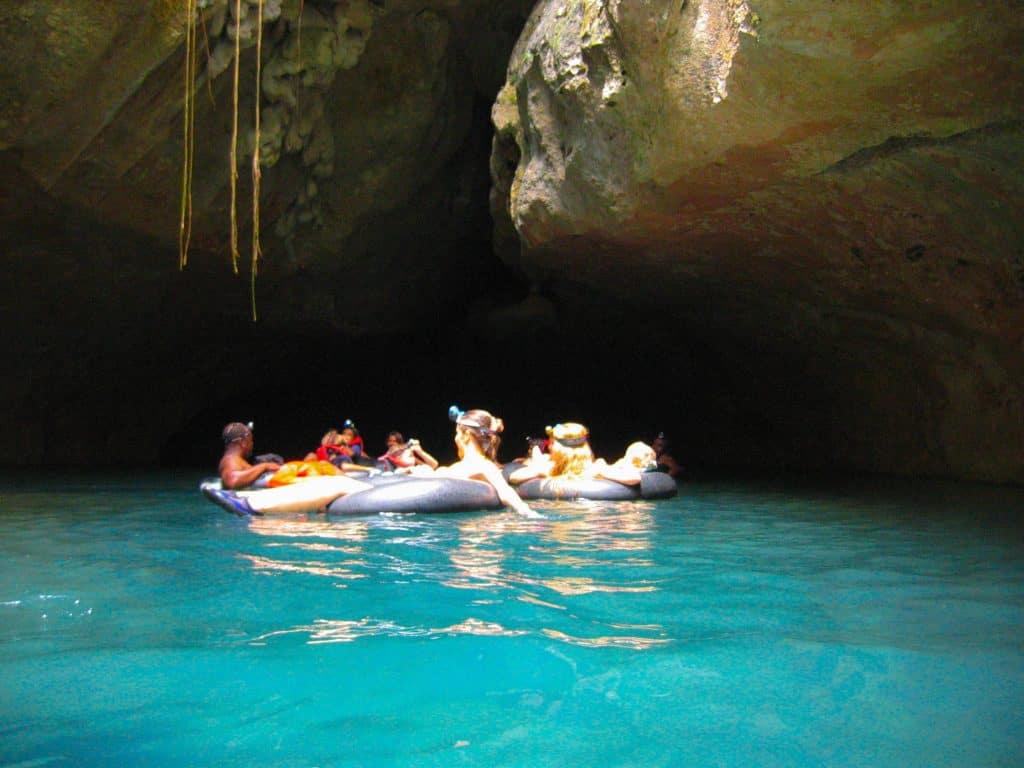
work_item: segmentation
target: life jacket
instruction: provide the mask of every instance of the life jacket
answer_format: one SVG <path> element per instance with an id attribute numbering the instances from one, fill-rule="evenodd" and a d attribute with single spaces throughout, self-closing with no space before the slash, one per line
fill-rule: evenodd
<path id="1" fill-rule="evenodd" d="M 348 446 L 342 445 L 321 445 L 316 449 L 315 454 L 319 460 L 329 462 L 337 466 L 342 463 L 346 463 L 349 459 L 355 456 L 355 452 Z"/>
<path id="2" fill-rule="evenodd" d="M 386 462 L 397 468 L 413 467 L 417 462 L 415 455 L 409 452 L 410 458 L 407 459 L 402 456 L 407 453 L 408 449 L 401 449 L 401 450 L 385 454 L 378 457 L 378 461 Z"/>

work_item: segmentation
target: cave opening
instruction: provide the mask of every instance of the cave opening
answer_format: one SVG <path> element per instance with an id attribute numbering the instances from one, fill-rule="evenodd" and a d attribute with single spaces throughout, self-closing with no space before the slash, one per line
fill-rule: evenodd
<path id="1" fill-rule="evenodd" d="M 679 458 L 694 471 L 739 467 L 858 470 L 1019 482 L 1022 473 L 1021 228 L 1012 203 L 1020 198 L 1021 122 L 1000 105 L 961 105 L 957 120 L 921 115 L 898 132 L 881 117 L 858 128 L 811 92 L 792 113 L 766 111 L 757 97 L 759 74 L 779 71 L 747 55 L 775 48 L 743 38 L 726 98 L 675 133 L 620 117 L 665 104 L 663 92 L 629 93 L 641 74 L 604 55 L 585 59 L 597 91 L 581 80 L 547 81 L 535 56 L 512 56 L 534 3 L 446 4 L 443 9 L 371 2 L 342 36 L 325 12 L 341 5 L 319 0 L 305 5 L 320 18 L 305 40 L 330 49 L 295 111 L 283 110 L 265 124 L 282 151 L 263 176 L 264 254 L 257 286 L 260 322 L 250 320 L 248 275 L 233 277 L 227 250 L 227 198 L 224 162 L 229 78 L 221 74 L 196 94 L 197 153 L 196 220 L 190 265 L 179 273 L 174 245 L 181 149 L 180 40 L 173 35 L 133 47 L 119 68 L 108 68 L 100 50 L 79 50 L 81 75 L 46 104 L 34 99 L 20 64 L 5 81 L 26 116 L 0 126 L 0 228 L 6 248 L 0 314 L 7 369 L 0 383 L 0 455 L 10 465 L 211 467 L 219 452 L 218 431 L 227 420 L 255 421 L 260 449 L 299 456 L 344 418 L 356 420 L 373 452 L 392 428 L 420 438 L 442 459 L 453 456 L 447 406 L 487 407 L 507 422 L 505 459 L 550 423 L 575 420 L 590 426 L 598 453 L 612 459 L 631 441 L 667 433 Z M 509 210 L 506 185 L 528 164 L 501 113 L 537 108 L 523 152 L 550 150 L 551 164 L 532 180 L 543 188 L 521 232 L 494 211 Z M 662 161 L 667 176 L 646 186 L 601 187 L 631 148 L 629 127 L 646 136 L 638 161 Z M 227 27 L 211 15 L 211 61 L 226 67 Z M 598 98 L 615 82 L 626 88 L 587 113 L 572 112 L 572 93 Z M 626 217 L 615 221 L 600 191 L 620 192 Z M 300 143 L 290 145 L 286 124 L 306 119 Z M 280 68 L 270 90 L 282 99 L 290 72 Z M 102 93 L 72 86 L 106 74 Z M 849 114 L 871 117 L 854 88 Z M 270 37 L 286 47 L 288 24 L 279 23 Z M 243 53 L 243 76 L 254 75 L 252 48 Z M 508 66 L 522 67 L 514 95 Z M 20 34 L 18 59 L 33 60 Z M 947 71 L 922 58 L 920 72 Z M 141 5 L 123 23 L 146 17 Z"/>

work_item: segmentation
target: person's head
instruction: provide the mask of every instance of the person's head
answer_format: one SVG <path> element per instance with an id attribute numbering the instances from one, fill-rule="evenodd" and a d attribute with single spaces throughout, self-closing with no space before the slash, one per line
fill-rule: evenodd
<path id="1" fill-rule="evenodd" d="M 247 424 L 237 422 L 233 422 L 226 425 L 222 431 L 222 439 L 225 445 L 225 450 L 232 448 L 241 451 L 244 456 L 250 455 L 254 447 L 254 443 L 251 423 Z"/>
<path id="2" fill-rule="evenodd" d="M 337 445 L 339 442 L 339 434 L 336 429 L 332 429 L 325 433 L 321 440 L 321 446 L 328 446 Z"/>
<path id="3" fill-rule="evenodd" d="M 339 434 L 341 438 L 346 445 L 351 443 L 352 441 L 358 434 L 353 427 L 344 427 Z"/>
<path id="4" fill-rule="evenodd" d="M 529 452 L 533 450 L 533 448 L 537 448 L 542 452 L 547 452 L 549 440 L 549 438 L 542 438 L 526 437 L 527 447 L 527 451 Z"/>
<path id="5" fill-rule="evenodd" d="M 663 432 L 659 432 L 651 444 L 651 446 L 657 456 L 659 456 L 667 450 L 670 444 L 670 442 Z"/>
<path id="6" fill-rule="evenodd" d="M 359 436 L 359 432 L 354 423 L 351 419 L 347 419 L 343 422 L 343 426 L 342 433 L 348 433 L 351 440 Z"/>
<path id="7" fill-rule="evenodd" d="M 404 437 L 401 432 L 396 431 L 392 431 L 387 434 L 386 445 L 389 450 L 399 447 L 404 446 L 405 442 Z"/>
<path id="8" fill-rule="evenodd" d="M 453 405 L 449 410 L 449 418 L 456 424 L 455 441 L 461 459 L 470 443 L 475 445 L 483 455 L 493 462 L 497 462 L 497 455 L 501 440 L 500 435 L 503 431 L 504 427 L 503 421 L 483 409 L 475 409 L 468 411 L 462 411 Z"/>
<path id="9" fill-rule="evenodd" d="M 653 470 L 657 464 L 655 451 L 652 447 L 640 441 L 632 443 L 628 446 L 623 457 L 624 461 L 634 467 L 642 471 L 646 471 Z"/>
<path id="10" fill-rule="evenodd" d="M 594 456 L 588 442 L 589 434 L 585 426 L 578 423 L 569 422 L 557 424 L 553 427 L 546 427 L 546 431 L 550 439 L 548 449 L 552 462 L 552 475 L 583 475 L 586 469 L 594 460 Z"/>

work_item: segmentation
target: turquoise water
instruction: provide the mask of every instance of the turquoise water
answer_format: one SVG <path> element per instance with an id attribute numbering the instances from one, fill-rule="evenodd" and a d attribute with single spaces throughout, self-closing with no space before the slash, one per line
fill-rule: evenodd
<path id="1" fill-rule="evenodd" d="M 1020 764 L 1024 749 L 1024 547 L 1019 520 L 1024 490 L 928 483 L 698 483 L 666 503 L 536 504 L 547 519 L 529 521 L 507 513 L 324 519 L 238 519 L 207 503 L 195 492 L 198 476 L 163 476 L 71 481 L 55 492 L 44 482 L 6 480 L 0 488 L 0 765 L 265 766 L 1002 766 Z"/>

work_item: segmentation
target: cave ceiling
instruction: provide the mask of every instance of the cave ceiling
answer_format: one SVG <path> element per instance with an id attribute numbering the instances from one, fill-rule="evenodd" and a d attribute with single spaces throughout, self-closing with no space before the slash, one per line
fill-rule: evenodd
<path id="1" fill-rule="evenodd" d="M 13 0 L 0 7 L 0 217 L 8 265 L 1 314 L 15 366 L 4 382 L 9 457 L 41 460 L 57 425 L 107 429 L 103 451 L 155 457 L 160 445 L 133 432 L 130 400 L 140 409 L 155 372 L 187 353 L 194 386 L 173 375 L 159 386 L 161 431 L 180 429 L 226 380 L 217 332 L 253 343 L 268 336 L 367 340 L 451 323 L 481 340 L 512 344 L 547 340 L 590 350 L 634 348 L 641 367 L 661 348 L 702 413 L 675 423 L 706 426 L 719 457 L 1024 482 L 1024 177 L 1024 8 L 1020 3 L 879 1 L 871 4 L 737 0 L 487 2 L 483 0 L 242 0 L 198 0 L 193 139 L 184 126 L 187 0 Z M 253 152 L 257 62 L 260 70 L 260 259 L 252 314 Z M 230 166 L 236 38 L 238 46 L 238 275 L 232 268 Z M 184 152 L 192 146 L 188 264 L 179 271 Z M 107 382 L 103 396 L 84 393 L 82 381 Z M 264 26 L 258 63 L 256 47 L 259 8 Z"/>

